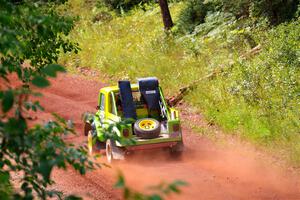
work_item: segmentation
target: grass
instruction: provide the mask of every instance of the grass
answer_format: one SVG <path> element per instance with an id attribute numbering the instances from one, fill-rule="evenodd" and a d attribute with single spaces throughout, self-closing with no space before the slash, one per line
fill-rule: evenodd
<path id="1" fill-rule="evenodd" d="M 270 58 L 277 49 L 269 48 L 267 43 L 262 55 L 246 60 L 241 59 L 241 55 L 250 50 L 248 43 L 244 36 L 246 32 L 250 34 L 247 30 L 232 31 L 229 26 L 223 24 L 215 36 L 190 36 L 180 37 L 171 34 L 167 36 L 164 32 L 159 7 L 155 5 L 148 6 L 146 11 L 137 8 L 126 14 L 119 16 L 103 7 L 97 7 L 87 4 L 81 0 L 74 0 L 69 4 L 68 13 L 73 14 L 80 14 L 80 18 L 70 36 L 71 40 L 79 43 L 81 50 L 78 54 L 63 54 L 59 61 L 73 71 L 78 67 L 88 67 L 102 72 L 110 77 L 110 82 L 114 83 L 120 79 L 128 79 L 134 81 L 139 77 L 154 76 L 158 77 L 167 96 L 171 96 L 181 88 L 215 71 L 220 71 L 217 75 L 210 79 L 204 79 L 199 83 L 197 88 L 185 98 L 198 112 L 202 112 L 209 121 L 213 121 L 227 132 L 238 133 L 241 137 L 263 145 L 284 153 L 294 165 L 300 165 L 300 112 L 299 96 L 289 101 L 285 108 L 278 107 L 278 102 L 283 96 L 285 90 L 291 91 L 290 87 L 286 87 L 282 82 L 281 75 L 291 73 L 283 70 L 282 74 L 276 74 L 281 65 L 275 62 L 278 58 Z M 273 62 L 275 67 L 270 74 L 278 86 L 275 90 L 270 89 L 269 82 L 262 79 L 256 80 L 257 74 L 267 78 L 264 74 L 268 69 L 263 68 Z M 276 39 L 283 36 L 264 35 L 265 30 L 253 34 L 262 45 L 266 37 L 275 37 L 270 42 L 276 47 L 282 45 L 282 49 L 286 48 L 282 43 L 276 43 Z M 185 6 L 184 2 L 170 4 L 171 13 L 176 24 L 180 12 Z M 93 23 L 92 18 L 101 12 L 110 13 L 113 17 L 111 21 L 106 21 Z M 300 76 L 299 71 L 294 70 L 295 77 Z M 296 43 L 294 49 L 298 48 Z M 254 99 L 257 95 L 258 101 Z"/>
<path id="2" fill-rule="evenodd" d="M 93 23 L 87 20 L 80 20 L 76 27 L 71 35 L 71 39 L 79 43 L 82 50 L 78 55 L 73 54 L 65 55 L 60 61 L 71 68 L 82 66 L 87 66 L 101 71 L 111 76 L 111 81 L 114 82 L 120 78 L 135 80 L 139 77 L 150 76 L 157 76 L 161 81 L 162 85 L 166 88 L 169 95 L 178 90 L 178 88 L 182 87 L 201 76 L 206 74 L 206 62 L 210 62 L 204 57 L 192 57 L 187 51 L 182 44 L 178 43 L 171 37 L 166 36 L 163 30 L 159 8 L 156 6 L 146 12 L 139 10 L 134 11 L 134 14 L 129 14 L 123 17 L 116 17 L 108 23 Z M 176 17 L 182 6 L 181 4 L 171 6 L 173 16 Z M 180 83 L 177 78 L 180 78 Z"/>

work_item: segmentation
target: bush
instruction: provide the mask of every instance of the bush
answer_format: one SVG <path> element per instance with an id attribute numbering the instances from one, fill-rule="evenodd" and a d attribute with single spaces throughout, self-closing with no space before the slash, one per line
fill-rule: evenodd
<path id="1" fill-rule="evenodd" d="M 195 94 L 191 95 L 196 103 L 205 109 L 206 115 L 211 119 L 230 131 L 235 130 L 240 130 L 246 137 L 251 138 L 256 141 L 269 142 L 279 141 L 281 144 L 285 142 L 299 141 L 300 125 L 300 106 L 299 102 L 300 92 L 300 63 L 299 56 L 300 24 L 299 20 L 294 22 L 282 24 L 266 32 L 257 33 L 257 39 L 261 44 L 263 49 L 260 54 L 254 57 L 245 59 L 235 59 L 235 62 L 225 68 L 224 72 L 215 79 L 200 85 Z"/>
<path id="2" fill-rule="evenodd" d="M 62 16 L 55 10 L 56 6 L 49 1 L 42 2 L 28 0 L 20 2 L 14 1 L 0 0 L 0 27 L 1 31 L 0 50 L 0 80 L 1 84 L 0 91 L 0 166 L 0 199 L 35 199 L 46 199 L 60 194 L 49 190 L 49 186 L 53 183 L 51 173 L 55 167 L 65 169 L 69 166 L 82 174 L 94 166 L 87 156 L 86 150 L 82 147 L 77 147 L 64 141 L 62 137 L 74 132 L 70 123 L 57 115 L 53 115 L 54 119 L 42 125 L 30 123 L 27 116 L 34 112 L 44 111 L 38 101 L 34 100 L 38 94 L 31 85 L 42 88 L 47 87 L 50 83 L 48 77 L 56 77 L 58 72 L 65 72 L 64 67 L 56 64 L 60 51 L 67 52 L 78 52 L 78 46 L 65 38 L 73 27 L 73 18 Z M 12 177 L 17 174 L 21 179 L 16 182 Z M 57 6 L 65 2 L 56 0 Z"/>
<path id="3" fill-rule="evenodd" d="M 238 0 L 234 1 L 230 0 L 192 0 L 187 3 L 186 8 L 182 10 L 179 19 L 178 28 L 184 33 L 188 32 L 192 32 L 196 26 L 200 24 L 205 22 L 205 18 L 208 13 L 219 12 L 229 13 L 233 15 L 238 19 L 243 18 L 248 18 L 256 22 L 260 21 L 264 19 L 268 20 L 271 25 L 277 25 L 283 22 L 288 21 L 292 19 L 297 16 L 297 12 L 299 5 L 299 0 L 277 0 L 273 1 L 265 0 Z"/>
<path id="4" fill-rule="evenodd" d="M 189 33 L 193 31 L 196 26 L 202 23 L 203 23 L 208 11 L 212 9 L 212 8 L 211 4 L 207 3 L 209 4 L 204 3 L 204 0 L 192 0 L 188 2 L 186 6 L 181 12 L 180 16 L 179 17 L 178 23 L 177 25 L 180 32 L 185 33 Z"/>
<path id="5" fill-rule="evenodd" d="M 300 25 L 299 21 L 288 24 L 283 24 L 273 29 L 264 37 L 267 38 L 264 45 L 264 51 L 258 56 L 249 62 L 241 63 L 242 64 L 235 72 L 240 74 L 240 78 L 237 79 L 237 83 L 241 94 L 248 104 L 256 106 L 260 108 L 261 112 L 268 120 L 270 127 L 274 127 L 270 131 L 274 134 L 278 133 L 285 135 L 289 135 L 300 131 L 300 126 L 299 122 L 300 116 L 299 110 L 300 110 L 299 100 L 300 90 L 300 72 L 299 47 L 300 33 Z"/>
<path id="6" fill-rule="evenodd" d="M 271 24 L 276 25 L 286 21 L 288 21 L 295 17 L 298 8 L 299 2 L 299 0 L 271 0 L 273 1 L 265 0 L 261 0 L 257 1 L 251 0 L 251 3 L 249 8 L 249 12 L 251 15 L 251 17 L 258 18 L 264 18 L 268 19 Z"/>
<path id="7" fill-rule="evenodd" d="M 233 0 L 209 0 L 205 2 L 209 2 L 214 5 L 215 9 L 215 10 L 233 14 L 234 15 L 238 18 L 249 15 L 249 10 L 250 0 Z"/>
<path id="8" fill-rule="evenodd" d="M 128 11 L 134 7 L 140 5 L 142 5 L 146 3 L 152 2 L 152 0 L 103 0 L 106 6 L 110 7 L 110 8 L 115 10 L 120 13 L 123 11 Z"/>

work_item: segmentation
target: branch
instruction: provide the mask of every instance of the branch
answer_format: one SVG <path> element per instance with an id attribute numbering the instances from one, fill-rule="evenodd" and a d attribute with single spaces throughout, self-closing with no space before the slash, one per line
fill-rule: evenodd
<path id="1" fill-rule="evenodd" d="M 187 86 L 183 87 L 179 89 L 179 93 L 174 96 L 173 96 L 168 99 L 167 98 L 168 105 L 172 106 L 176 106 L 185 96 L 198 87 L 198 83 L 199 83 L 204 80 L 210 79 L 210 80 L 214 78 L 219 74 L 224 71 L 222 67 L 221 69 L 217 70 L 199 79 L 194 81 Z"/>
<path id="2" fill-rule="evenodd" d="M 262 48 L 260 44 L 257 45 L 257 46 L 253 48 L 248 52 L 247 52 L 241 56 L 242 59 L 246 59 L 261 52 Z"/>

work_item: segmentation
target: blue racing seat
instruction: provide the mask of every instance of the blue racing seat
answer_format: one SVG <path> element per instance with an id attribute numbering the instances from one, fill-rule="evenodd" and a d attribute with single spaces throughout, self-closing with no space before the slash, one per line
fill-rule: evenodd
<path id="1" fill-rule="evenodd" d="M 135 105 L 133 101 L 133 97 L 131 87 L 130 81 L 119 81 L 118 83 L 120 96 L 121 100 L 122 110 L 123 108 L 123 114 L 125 118 L 128 118 L 137 119 L 137 117 Z"/>
<path id="2" fill-rule="evenodd" d="M 159 87 L 158 79 L 155 77 L 150 77 L 146 78 L 142 78 L 138 79 L 139 89 L 141 93 L 141 94 L 145 101 L 147 105 L 149 110 L 160 110 L 160 104 L 159 106 L 160 97 L 159 90 L 158 85 Z"/>

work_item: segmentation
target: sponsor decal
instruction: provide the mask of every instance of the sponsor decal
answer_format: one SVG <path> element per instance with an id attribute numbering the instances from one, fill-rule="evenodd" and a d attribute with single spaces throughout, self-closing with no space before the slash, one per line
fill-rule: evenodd
<path id="1" fill-rule="evenodd" d="M 147 93 L 145 94 L 156 94 L 156 91 L 154 90 L 150 90 L 145 92 Z"/>

